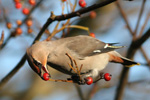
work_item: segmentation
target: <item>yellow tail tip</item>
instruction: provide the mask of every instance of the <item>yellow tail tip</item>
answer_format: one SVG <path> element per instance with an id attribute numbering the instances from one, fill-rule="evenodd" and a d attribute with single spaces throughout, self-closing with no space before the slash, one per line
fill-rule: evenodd
<path id="1" fill-rule="evenodd" d="M 142 65 L 139 63 L 135 64 L 129 65 L 126 65 L 126 67 L 132 67 L 136 65 Z"/>

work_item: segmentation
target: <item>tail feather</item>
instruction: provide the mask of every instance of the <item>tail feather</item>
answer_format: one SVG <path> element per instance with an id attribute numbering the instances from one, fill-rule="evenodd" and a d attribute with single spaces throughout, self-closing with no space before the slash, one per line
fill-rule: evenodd
<path id="1" fill-rule="evenodd" d="M 127 67 L 131 67 L 135 65 L 140 65 L 140 63 L 135 62 L 131 60 L 124 57 L 122 57 L 120 58 L 124 61 L 120 64 L 126 65 Z"/>
<path id="2" fill-rule="evenodd" d="M 134 62 L 134 61 L 127 58 L 121 56 L 118 52 L 114 51 L 112 51 L 108 53 L 110 57 L 109 60 L 110 62 L 119 63 L 120 63 L 126 66 L 127 67 L 131 67 L 135 65 L 140 65 L 140 63 Z"/>

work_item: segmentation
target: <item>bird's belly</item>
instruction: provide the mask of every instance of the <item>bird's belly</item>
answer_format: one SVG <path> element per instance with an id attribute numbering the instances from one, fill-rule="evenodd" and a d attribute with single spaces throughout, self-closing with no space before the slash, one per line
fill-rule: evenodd
<path id="1" fill-rule="evenodd" d="M 104 54 L 99 54 L 101 55 L 97 55 L 90 57 L 86 57 L 85 60 L 80 60 L 79 63 L 82 64 L 83 64 L 83 66 L 81 72 L 84 73 L 89 71 L 95 69 L 99 71 L 103 70 L 107 65 L 109 60 L 108 57 L 109 59 L 108 55 Z"/>
<path id="2" fill-rule="evenodd" d="M 81 74 L 82 72 L 83 74 L 88 72 L 94 69 L 98 70 L 99 71 L 103 70 L 106 66 L 108 63 L 108 58 L 109 58 L 107 54 L 105 53 L 103 54 L 101 54 L 93 56 L 85 57 L 85 59 L 78 59 L 74 57 L 75 56 L 71 56 L 73 60 L 75 58 L 75 61 L 75 62 L 71 60 L 68 56 L 64 54 L 62 57 L 62 55 L 60 56 L 61 55 L 55 56 L 54 55 L 52 59 L 51 57 L 51 59 L 48 63 L 48 65 L 59 71 L 64 73 L 67 74 L 71 75 L 76 74 L 77 70 L 76 66 L 77 65 L 79 71 L 81 66 L 82 66 L 81 70 Z M 73 68 L 73 69 L 69 66 L 71 65 Z M 76 64 L 75 63 L 76 61 Z"/>

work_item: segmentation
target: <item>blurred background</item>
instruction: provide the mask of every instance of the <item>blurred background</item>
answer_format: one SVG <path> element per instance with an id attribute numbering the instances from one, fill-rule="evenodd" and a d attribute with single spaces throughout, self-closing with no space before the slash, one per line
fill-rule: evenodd
<path id="1" fill-rule="evenodd" d="M 44 24 L 50 16 L 50 12 L 53 11 L 55 15 L 61 15 L 62 13 L 66 14 L 72 11 L 71 10 L 68 5 L 70 4 L 74 5 L 76 0 L 69 0 L 63 2 L 60 0 L 37 0 L 35 4 L 30 3 L 29 0 L 20 0 L 22 7 L 20 8 L 16 6 L 15 0 L 0 0 L 0 36 L 3 30 L 4 32 L 4 43 L 7 43 L 0 51 L 0 80 L 2 80 L 18 63 L 22 57 L 25 53 L 27 48 L 31 45 L 33 41 Z M 114 100 L 116 93 L 116 88 L 117 88 L 123 66 L 119 64 L 110 63 L 102 72 L 107 72 L 112 74 L 112 80 L 107 82 L 103 80 L 98 81 L 96 84 L 80 86 L 70 83 L 43 81 L 37 74 L 32 71 L 27 62 L 23 66 L 4 86 L 0 91 L 0 100 L 89 100 L 98 100 L 96 99 L 105 100 Z M 88 29 L 95 34 L 96 38 L 107 43 L 120 43 L 120 45 L 124 45 L 128 47 L 118 50 L 116 50 L 124 56 L 126 56 L 129 47 L 133 39 L 131 35 L 121 14 L 116 2 L 115 2 L 108 5 L 98 9 L 94 9 L 95 16 L 91 18 L 91 12 L 81 15 L 81 17 L 77 17 L 71 18 L 72 25 L 79 25 L 90 28 Z M 142 64 L 139 66 L 135 66 L 130 69 L 128 82 L 125 89 L 123 100 L 149 100 L 150 96 L 150 75 L 148 63 L 143 55 L 139 49 L 134 56 L 135 61 Z M 135 30 L 135 29 L 143 0 L 135 0 L 131 1 L 125 0 L 120 0 L 120 4 L 124 11 L 128 19 L 131 29 Z M 53 39 L 61 38 L 64 33 L 67 33 L 67 36 L 70 36 L 82 34 L 86 35 L 90 34 L 86 30 L 80 29 L 70 28 L 72 29 L 66 29 L 57 33 Z M 150 1 L 148 0 L 145 3 L 143 13 L 137 31 L 138 36 L 144 24 L 147 16 L 150 16 Z M 70 76 L 68 76 L 53 69 L 49 68 L 52 77 L 61 79 L 65 79 Z M 57 21 L 50 24 L 47 30 L 49 32 L 45 32 L 39 41 L 45 40 L 48 36 L 54 29 L 56 27 Z M 150 58 L 150 37 L 142 46 L 149 60 Z M 93 5 L 93 4 L 101 2 L 103 0 L 85 0 L 87 4 L 86 7 Z M 147 23 L 144 28 L 143 33 L 145 33 L 150 27 L 150 21 L 148 17 Z M 23 12 L 24 7 L 30 10 L 33 10 L 30 16 L 28 18 L 28 12 L 27 14 Z M 22 32 L 15 31 L 19 25 L 18 20 L 22 21 L 22 25 L 20 25 Z M 31 19 L 33 25 L 29 25 L 25 22 L 23 22 L 26 18 Z M 58 28 L 61 28 L 66 21 L 60 21 Z M 77 0 L 77 4 L 75 10 L 85 9 L 80 7 Z M 11 22 L 11 27 L 7 24 Z M 32 31 L 28 32 L 30 28 Z M 35 10 L 33 8 L 36 6 Z M 40 5 L 36 5 L 38 3 Z"/>

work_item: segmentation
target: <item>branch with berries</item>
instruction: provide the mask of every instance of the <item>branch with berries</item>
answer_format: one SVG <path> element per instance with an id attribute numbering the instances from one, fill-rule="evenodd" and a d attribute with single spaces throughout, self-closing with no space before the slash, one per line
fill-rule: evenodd
<path id="1" fill-rule="evenodd" d="M 8 36 L 3 44 L 2 44 L 1 48 L 2 50 L 12 37 L 14 37 L 22 35 L 23 31 L 21 27 L 24 23 L 25 23 L 28 29 L 28 33 L 31 34 L 33 31 L 31 27 L 33 22 L 32 23 L 31 15 L 35 10 L 35 9 L 39 7 L 39 6 L 43 1 L 44 0 L 40 0 L 40 1 L 36 3 L 36 1 L 34 0 L 29 0 L 28 3 L 30 4 L 31 8 L 32 9 L 30 9 L 26 7 L 23 8 L 22 4 L 20 0 L 14 0 L 15 8 L 18 9 L 18 12 L 21 8 L 22 12 L 22 15 L 23 13 L 26 17 L 22 20 L 17 20 L 16 23 L 17 27 L 16 25 L 15 29 L 7 16 L 5 8 L 3 8 L 4 16 L 4 20 L 5 18 L 7 28 L 11 31 L 9 36 Z"/>
<path id="2" fill-rule="evenodd" d="M 106 81 L 110 81 L 112 77 L 112 75 L 108 73 L 106 73 L 100 72 L 99 78 L 96 80 L 94 82 L 92 77 L 87 77 L 82 80 L 82 76 L 81 72 L 83 65 L 83 63 L 80 67 L 76 64 L 78 63 L 74 60 L 76 59 L 74 59 L 67 53 L 66 52 L 66 56 L 68 56 L 72 63 L 73 64 L 69 64 L 68 62 L 68 64 L 71 70 L 75 72 L 75 75 L 72 75 L 71 78 L 67 78 L 67 80 L 57 79 L 52 79 L 50 75 L 48 73 L 44 73 L 43 75 L 43 79 L 46 81 L 61 82 L 76 83 L 80 85 L 85 85 L 83 84 L 92 85 L 90 84 L 95 83 L 102 79 L 104 79 Z M 73 66 L 71 65 L 75 65 L 75 69 Z"/>
<path id="3" fill-rule="evenodd" d="M 81 9 L 67 14 L 63 14 L 58 16 L 54 15 L 54 13 L 51 13 L 51 15 L 43 26 L 42 28 L 36 37 L 33 42 L 34 43 L 41 38 L 41 37 L 44 32 L 52 22 L 57 21 L 61 21 L 75 17 L 80 16 L 85 13 L 90 12 L 88 11 L 92 11 L 96 9 L 107 5 L 117 0 L 103 0 L 105 1 L 101 1 L 100 3 L 92 5 L 93 6 L 86 7 Z M 1 80 L 0 85 L 0 90 L 5 84 L 6 83 L 15 75 L 17 71 L 20 71 L 18 70 L 22 67 L 26 60 L 26 54 L 25 54 L 15 68 L 7 75 Z M 51 34 L 51 37 L 53 37 L 56 33 L 55 34 Z M 44 0 L 40 0 L 42 1 Z M 68 21 L 69 23 L 69 20 Z"/>

